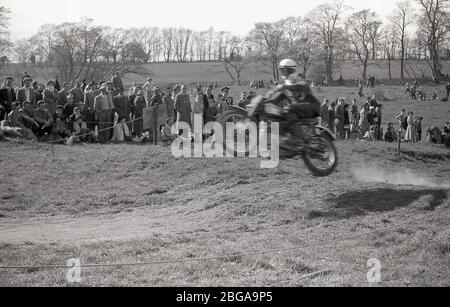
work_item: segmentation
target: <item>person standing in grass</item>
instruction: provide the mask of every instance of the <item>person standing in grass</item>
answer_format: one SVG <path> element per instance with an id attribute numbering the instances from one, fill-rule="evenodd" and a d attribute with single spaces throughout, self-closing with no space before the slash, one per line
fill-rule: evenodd
<path id="1" fill-rule="evenodd" d="M 181 93 L 178 94 L 175 99 L 175 109 L 177 110 L 178 114 L 177 123 L 179 124 L 181 122 L 188 124 L 190 126 L 192 126 L 191 118 L 192 110 L 190 98 L 186 91 L 186 86 L 182 84 L 181 89 Z M 181 130 L 183 129 L 179 129 L 180 136 L 181 135 L 185 132 Z"/>
<path id="2" fill-rule="evenodd" d="M 417 141 L 417 135 L 416 124 L 414 120 L 414 116 L 413 112 L 410 112 L 407 118 L 408 128 L 407 126 L 405 141 L 413 143 L 416 143 Z"/>
<path id="3" fill-rule="evenodd" d="M 101 141 L 106 142 L 110 140 L 111 136 L 111 131 L 105 130 L 111 126 L 112 120 L 111 116 L 112 114 L 113 105 L 112 101 L 110 102 L 108 98 L 108 94 L 106 86 L 102 86 L 100 89 L 100 94 L 95 99 L 94 105 L 95 113 L 95 118 L 98 123 L 98 129 L 103 131 L 99 131 L 99 137 Z"/>
<path id="4" fill-rule="evenodd" d="M 450 81 L 449 81 L 446 86 L 447 99 L 450 98 Z"/>
<path id="5" fill-rule="evenodd" d="M 144 91 L 140 90 L 138 92 L 134 102 L 133 107 L 134 113 L 133 111 L 134 118 L 133 127 L 133 131 L 136 136 L 141 136 L 141 135 L 143 131 L 143 119 L 144 109 L 147 108 L 147 104 L 144 95 Z"/>
<path id="6" fill-rule="evenodd" d="M 422 124 L 423 118 L 421 117 L 416 117 L 415 122 L 417 133 L 417 142 L 421 142 L 422 140 L 423 131 L 422 130 Z"/>

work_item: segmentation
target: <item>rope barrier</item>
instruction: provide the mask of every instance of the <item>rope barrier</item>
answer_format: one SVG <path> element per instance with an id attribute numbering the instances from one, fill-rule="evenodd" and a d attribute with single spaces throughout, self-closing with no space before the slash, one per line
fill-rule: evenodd
<path id="1" fill-rule="evenodd" d="M 58 140 L 45 142 L 45 144 L 54 144 L 62 142 L 68 140 L 66 139 L 60 139 L 62 140 Z M 73 137 L 80 138 L 81 138 L 89 136 L 93 134 L 95 132 L 91 132 L 83 135 L 76 135 Z M 140 120 L 144 119 L 144 117 L 142 117 L 138 118 L 124 123 L 126 124 L 130 124 Z M 114 129 L 114 126 L 103 129 L 97 130 L 97 134 L 98 133 Z M 108 124 L 113 124 L 111 123 L 105 123 Z M 102 124 L 104 124 L 103 122 Z"/>
<path id="2" fill-rule="evenodd" d="M 146 262 L 124 263 L 100 264 L 82 264 L 80 268 L 98 268 L 121 267 L 130 267 L 149 266 L 165 264 L 171 264 L 182 263 L 207 261 L 229 259 L 240 257 L 245 257 L 263 255 L 280 253 L 301 250 L 299 249 L 309 248 L 327 245 L 334 243 L 347 241 L 368 236 L 377 232 L 384 232 L 395 229 L 417 222 L 424 220 L 437 214 L 435 210 L 433 213 L 395 225 L 371 230 L 367 232 L 345 237 L 313 243 L 295 246 L 288 248 L 252 252 L 246 253 L 196 258 L 190 258 L 165 260 Z M 0 266 L 0 270 L 21 270 L 25 269 L 32 270 L 43 270 L 68 269 L 68 265 L 23 265 L 21 266 Z"/>

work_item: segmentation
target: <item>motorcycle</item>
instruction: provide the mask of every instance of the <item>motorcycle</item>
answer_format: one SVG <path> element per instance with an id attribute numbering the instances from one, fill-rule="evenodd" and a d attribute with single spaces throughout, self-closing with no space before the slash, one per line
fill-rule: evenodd
<path id="1" fill-rule="evenodd" d="M 292 159 L 301 158 L 314 176 L 319 177 L 325 177 L 331 175 L 336 169 L 338 165 L 338 155 L 336 147 L 334 143 L 336 137 L 330 130 L 325 127 L 320 125 L 316 119 L 310 119 L 306 120 L 299 120 L 288 128 L 287 134 L 289 135 L 288 143 L 294 145 L 287 148 L 283 147 L 281 150 L 287 151 L 287 158 Z M 271 123 L 276 122 L 281 124 L 286 121 L 286 109 L 271 103 L 267 103 L 261 95 L 252 100 L 251 104 L 245 109 L 234 106 L 229 106 L 227 111 L 222 114 L 218 117 L 218 121 L 225 130 L 227 123 L 233 123 L 240 129 L 246 131 L 249 123 L 254 123 L 259 127 L 261 122 Z M 235 155 L 240 154 L 248 154 L 251 148 L 245 148 L 245 153 L 238 153 L 235 146 L 230 146 L 224 141 L 225 149 Z M 233 137 L 237 138 L 239 131 L 235 131 L 236 135 Z M 270 136 L 270 130 L 265 132 Z"/>

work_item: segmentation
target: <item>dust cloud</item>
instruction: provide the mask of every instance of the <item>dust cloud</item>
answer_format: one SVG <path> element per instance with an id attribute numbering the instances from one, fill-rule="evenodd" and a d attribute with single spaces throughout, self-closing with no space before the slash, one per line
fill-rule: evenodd
<path id="1" fill-rule="evenodd" d="M 352 173 L 355 178 L 360 181 L 368 183 L 382 183 L 396 185 L 404 185 L 424 187 L 440 189 L 450 189 L 450 184 L 440 184 L 435 182 L 431 179 L 423 176 L 412 171 L 408 169 L 391 170 L 381 167 L 377 165 L 361 165 L 352 169 Z"/>

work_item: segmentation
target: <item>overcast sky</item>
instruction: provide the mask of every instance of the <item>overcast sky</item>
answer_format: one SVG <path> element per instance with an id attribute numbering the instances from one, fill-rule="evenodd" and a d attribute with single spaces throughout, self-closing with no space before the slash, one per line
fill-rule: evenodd
<path id="1" fill-rule="evenodd" d="M 268 0 L 226 0 L 222 1 L 212 0 L 127 0 L 123 1 L 109 0 L 0 0 L 1 5 L 5 5 L 12 10 L 10 28 L 13 40 L 28 37 L 35 33 L 40 26 L 47 23 L 58 24 L 69 21 L 76 21 L 83 17 L 93 18 L 96 24 L 123 28 L 148 26 L 153 27 L 184 27 L 196 30 L 206 30 L 212 26 L 217 30 L 226 30 L 241 35 L 248 33 L 256 22 L 267 21 L 275 21 L 288 16 L 300 16 L 326 0 L 284 0 L 280 1 Z M 383 16 L 389 15 L 395 5 L 395 0 L 346 0 L 346 4 L 356 9 L 371 8 Z"/>

